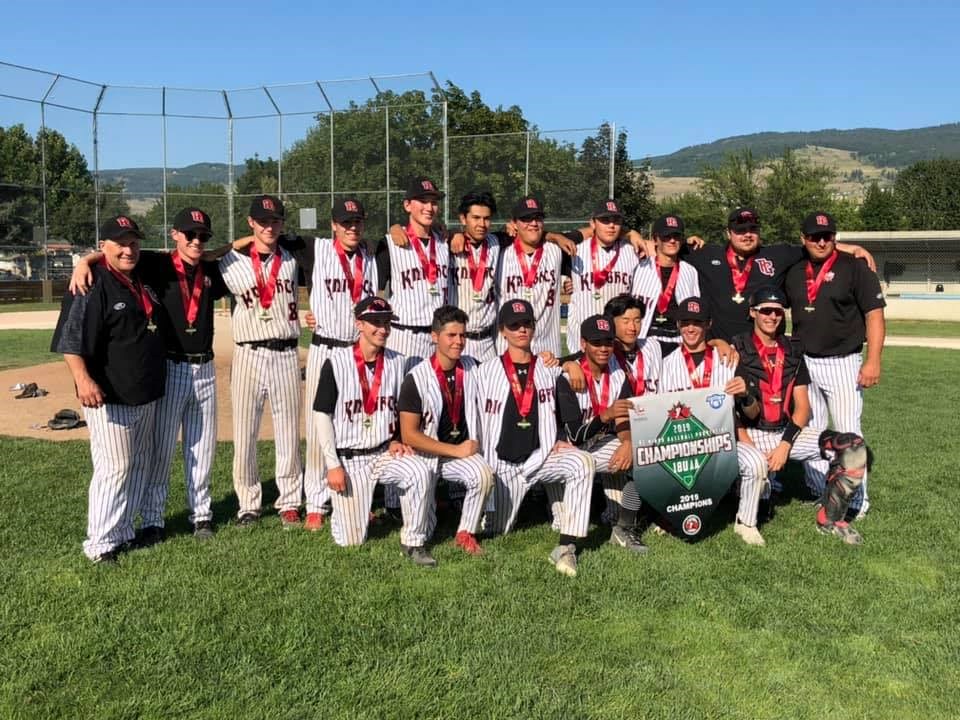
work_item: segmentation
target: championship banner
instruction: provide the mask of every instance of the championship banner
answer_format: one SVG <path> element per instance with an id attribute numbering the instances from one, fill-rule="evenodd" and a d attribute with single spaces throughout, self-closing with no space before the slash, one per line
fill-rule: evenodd
<path id="1" fill-rule="evenodd" d="M 697 536 L 739 473 L 736 451 L 736 439 L 733 414 L 733 398 L 715 387 L 643 396 L 632 399 L 633 407 L 630 413 L 630 424 L 634 455 L 633 479 L 638 495 L 669 520 L 677 531 L 688 537 Z"/>

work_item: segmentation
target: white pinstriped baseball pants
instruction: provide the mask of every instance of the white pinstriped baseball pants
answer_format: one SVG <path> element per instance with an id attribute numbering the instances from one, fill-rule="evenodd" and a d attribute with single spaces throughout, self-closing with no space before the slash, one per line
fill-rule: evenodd
<path id="1" fill-rule="evenodd" d="M 330 494 L 325 481 L 325 471 L 316 423 L 316 414 L 314 404 L 322 368 L 325 361 L 332 352 L 331 348 L 311 344 L 308 351 L 304 396 L 304 406 L 306 441 L 306 453 L 304 475 L 304 494 L 307 513 L 319 512 L 330 499 Z"/>
<path id="2" fill-rule="evenodd" d="M 231 394 L 234 442 L 233 479 L 239 503 L 239 513 L 260 513 L 262 492 L 257 466 L 257 439 L 265 402 L 269 396 L 276 451 L 275 477 L 279 493 L 275 506 L 280 511 L 299 508 L 301 500 L 301 467 L 299 451 L 299 424 L 301 393 L 297 348 L 275 351 L 264 348 L 256 349 L 238 344 L 235 349 L 231 373 Z"/>
<path id="3" fill-rule="evenodd" d="M 737 443 L 738 462 L 740 473 L 740 496 L 737 517 L 741 523 L 756 527 L 758 506 L 761 498 L 769 494 L 768 470 L 766 456 L 780 444 L 782 432 L 761 430 L 754 428 L 746 428 L 746 432 L 753 442 L 753 446 L 742 442 Z M 807 426 L 797 435 L 791 449 L 788 459 L 805 463 L 805 471 L 815 477 L 819 476 L 821 486 L 824 484 L 828 463 L 821 458 L 818 444 L 820 431 Z"/>
<path id="4" fill-rule="evenodd" d="M 213 361 L 201 364 L 174 362 L 167 359 L 165 394 L 157 403 L 154 438 L 154 459 L 141 500 L 140 512 L 144 526 L 164 527 L 164 514 L 170 483 L 170 466 L 176 447 L 177 438 L 182 426 L 182 443 L 187 503 L 190 510 L 190 523 L 212 520 L 210 475 L 216 450 L 217 430 L 216 381 Z"/>
<path id="5" fill-rule="evenodd" d="M 106 404 L 96 408 L 84 408 L 84 416 L 89 428 L 93 472 L 88 493 L 87 537 L 83 544 L 83 552 L 91 560 L 135 538 L 133 523 L 139 507 L 142 493 L 153 457 L 154 425 L 157 403 L 153 401 L 144 405 L 134 406 Z"/>
<path id="6" fill-rule="evenodd" d="M 595 464 L 594 480 L 602 484 L 608 501 L 608 507 L 611 502 L 620 503 L 623 485 L 628 478 L 623 474 L 612 475 L 609 469 L 609 463 L 620 444 L 619 438 L 612 435 L 591 446 L 589 449 L 579 448 L 583 451 L 587 452 L 593 457 Z M 548 484 L 544 486 L 552 516 L 552 529 L 559 531 L 561 519 L 563 515 L 563 490 L 555 484 Z"/>
<path id="7" fill-rule="evenodd" d="M 434 353 L 435 347 L 430 332 L 416 332 L 391 326 L 391 332 L 387 339 L 387 348 L 392 350 L 409 358 L 415 357 L 421 359 L 429 358 Z"/>
<path id="8" fill-rule="evenodd" d="M 486 500 L 494 484 L 493 472 L 481 455 L 475 454 L 465 458 L 439 458 L 437 476 L 451 483 L 456 483 L 464 489 L 465 493 L 462 497 L 462 508 L 460 520 L 457 530 L 475 534 L 479 530 Z M 434 506 L 433 516 L 435 521 L 435 492 L 431 499 Z M 428 535 L 432 535 L 434 528 L 431 524 Z"/>
<path id="9" fill-rule="evenodd" d="M 480 363 L 491 360 L 496 357 L 496 345 L 492 336 L 481 340 L 472 339 L 468 337 L 462 354 L 472 357 Z"/>
<path id="10" fill-rule="evenodd" d="M 528 477 L 523 476 L 523 465 L 499 460 L 494 470 L 496 475 L 494 496 L 495 514 L 493 531 L 505 533 L 511 531 L 523 499 L 532 486 L 538 482 L 544 483 L 548 488 L 551 483 L 564 484 L 563 500 L 559 512 L 560 517 L 559 528 L 560 533 L 577 537 L 585 537 L 588 531 L 590 502 L 595 463 L 593 457 L 587 452 L 571 448 L 552 451 L 535 473 Z"/>
<path id="11" fill-rule="evenodd" d="M 346 489 L 343 493 L 330 492 L 333 510 L 331 518 L 331 533 L 336 544 L 342 546 L 359 545 L 366 541 L 374 490 L 377 483 L 397 487 L 404 522 L 400 537 L 401 543 L 408 546 L 423 546 L 436 524 L 435 505 L 432 499 L 434 494 L 434 473 L 424 458 L 414 455 L 394 457 L 385 451 L 341 460 L 346 477 Z"/>

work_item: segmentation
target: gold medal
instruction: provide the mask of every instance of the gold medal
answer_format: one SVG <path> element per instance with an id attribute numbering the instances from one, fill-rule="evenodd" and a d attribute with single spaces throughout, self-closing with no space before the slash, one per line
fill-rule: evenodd
<path id="1" fill-rule="evenodd" d="M 449 434 L 451 438 L 455 438 L 459 437 L 461 433 L 458 429 L 455 428 L 451 430 Z"/>
<path id="2" fill-rule="evenodd" d="M 474 303 L 481 303 L 483 300 L 482 294 L 478 293 L 473 293 L 472 298 Z"/>
<path id="3" fill-rule="evenodd" d="M 157 328 L 156 324 L 150 319 L 147 325 L 147 330 L 151 332 L 156 332 Z"/>
<path id="4" fill-rule="evenodd" d="M 192 324 L 188 324 L 185 330 L 186 334 L 194 334 L 198 331 L 197 330 Z"/>
<path id="5" fill-rule="evenodd" d="M 810 313 L 814 312 L 816 308 L 813 306 L 805 306 L 804 309 L 806 312 Z"/>
<path id="6" fill-rule="evenodd" d="M 517 422 L 517 427 L 518 427 L 522 429 L 527 429 L 531 427 L 531 423 L 524 418 Z"/>
<path id="7" fill-rule="evenodd" d="M 260 319 L 264 322 L 268 322 L 272 320 L 272 317 L 268 309 L 263 309 L 260 314 Z"/>
<path id="8" fill-rule="evenodd" d="M 435 285 L 430 285 L 429 290 L 429 294 L 433 296 L 435 296 L 439 295 L 439 291 Z"/>
<path id="9" fill-rule="evenodd" d="M 363 421 L 363 425 L 364 429 L 368 430 L 373 427 L 372 426 L 372 418 L 368 416 L 366 416 Z"/>
<path id="10" fill-rule="evenodd" d="M 594 299 L 596 300 L 600 300 L 602 296 L 600 292 L 599 291 L 595 291 L 593 294 Z"/>
<path id="11" fill-rule="evenodd" d="M 734 302 L 738 304 L 742 304 L 744 302 L 744 298 L 740 292 L 739 292 L 732 296 L 733 303 Z"/>

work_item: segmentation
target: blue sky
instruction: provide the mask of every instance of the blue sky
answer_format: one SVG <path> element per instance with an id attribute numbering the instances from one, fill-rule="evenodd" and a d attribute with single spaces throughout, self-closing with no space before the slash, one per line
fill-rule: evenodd
<path id="1" fill-rule="evenodd" d="M 687 145 L 763 130 L 805 130 L 867 126 L 899 129 L 960 121 L 957 39 L 960 5 L 948 2 L 872 2 L 744 3 L 725 7 L 706 2 L 634 3 L 503 2 L 461 3 L 233 3 L 219 7 L 176 1 L 162 3 L 16 2 L 5 9 L 5 34 L 0 60 L 110 84 L 227 88 L 432 70 L 440 81 L 451 80 L 466 90 L 478 90 L 489 105 L 520 105 L 528 118 L 544 129 L 594 127 L 607 120 L 628 129 L 633 157 L 671 152 Z M 102 121 L 101 167 L 158 164 L 158 124 L 150 119 L 116 118 Z M 223 124 L 207 120 L 168 124 L 169 165 L 225 160 Z M 254 151 L 275 155 L 276 131 L 273 122 L 250 122 L 237 129 L 237 161 Z M 52 108 L 47 120 L 89 154 L 88 117 Z M 1 125 L 20 121 L 36 125 L 37 108 L 0 98 Z M 290 138 L 307 126 L 307 119 L 292 119 L 284 132 Z M 14 79 L 0 70 L 0 92 L 8 92 Z M 146 93 L 116 93 L 116 103 Z"/>

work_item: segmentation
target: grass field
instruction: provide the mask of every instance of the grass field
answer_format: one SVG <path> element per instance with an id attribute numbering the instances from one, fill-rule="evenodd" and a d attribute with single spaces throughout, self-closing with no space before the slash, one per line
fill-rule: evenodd
<path id="1" fill-rule="evenodd" d="M 49 349 L 53 330 L 1 330 L 0 337 L 0 370 L 4 370 L 60 360 L 60 356 L 51 353 Z"/>
<path id="2" fill-rule="evenodd" d="M 50 303 L 36 302 L 10 303 L 0 304 L 0 313 L 17 312 L 56 310 L 60 309 L 61 304 L 59 301 Z"/>
<path id="3" fill-rule="evenodd" d="M 80 555 L 90 460 L 85 444 L 1 439 L 0 510 L 0 583 L 0 717 L 9 718 L 328 718 L 936 718 L 957 716 L 960 535 L 951 519 L 960 500 L 956 479 L 960 426 L 954 402 L 943 402 L 945 380 L 960 374 L 958 352 L 893 348 L 886 351 L 884 381 L 868 394 L 865 429 L 878 461 L 871 477 L 873 512 L 859 524 L 867 543 L 856 549 L 815 533 L 810 507 L 793 498 L 764 529 L 767 548 L 746 548 L 729 529 L 733 507 L 725 504 L 712 534 L 695 544 L 649 536 L 650 555 L 640 558 L 604 544 L 609 531 L 593 527 L 575 580 L 557 575 L 545 559 L 556 539 L 543 524 L 528 524 L 513 535 L 486 543 L 487 555 L 472 560 L 451 548 L 449 522 L 442 527 L 435 553 L 441 565 L 434 572 L 417 569 L 400 555 L 397 529 L 379 529 L 364 548 L 335 549 L 327 533 L 284 532 L 273 514 L 252 530 L 240 530 L 227 522 L 237 508 L 230 483 L 230 447 L 222 448 L 213 471 L 217 537 L 201 546 L 188 533 L 182 480 L 173 481 L 165 544 L 124 555 L 117 567 L 94 567 Z M 263 477 L 272 477 L 269 444 L 260 452 Z"/>

